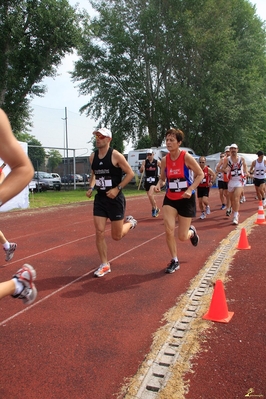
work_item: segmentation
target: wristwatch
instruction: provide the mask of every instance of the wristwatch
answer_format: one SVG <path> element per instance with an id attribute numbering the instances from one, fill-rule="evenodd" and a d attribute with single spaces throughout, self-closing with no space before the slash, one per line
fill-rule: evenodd
<path id="1" fill-rule="evenodd" d="M 120 185 L 117 186 L 117 187 L 120 192 L 122 190 L 122 186 Z"/>

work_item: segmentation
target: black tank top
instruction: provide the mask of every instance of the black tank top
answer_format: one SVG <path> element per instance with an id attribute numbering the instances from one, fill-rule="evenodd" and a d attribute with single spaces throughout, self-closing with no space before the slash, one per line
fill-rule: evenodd
<path id="1" fill-rule="evenodd" d="M 98 191 L 99 194 L 105 194 L 109 190 L 117 186 L 121 183 L 122 179 L 122 169 L 119 167 L 115 167 L 112 163 L 112 155 L 113 149 L 110 147 L 107 153 L 104 158 L 100 159 L 98 155 L 98 150 L 95 151 L 94 158 L 92 164 L 92 169 L 95 175 L 96 183 L 95 187 Z"/>
<path id="2" fill-rule="evenodd" d="M 145 172 L 146 178 L 151 177 L 155 177 L 155 179 L 158 175 L 158 168 L 157 161 L 155 158 L 151 163 L 147 158 L 145 161 Z"/>

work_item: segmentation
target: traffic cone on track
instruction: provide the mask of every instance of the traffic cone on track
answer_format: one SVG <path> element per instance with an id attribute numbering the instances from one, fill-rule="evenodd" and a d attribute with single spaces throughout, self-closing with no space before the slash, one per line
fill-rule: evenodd
<path id="1" fill-rule="evenodd" d="M 231 319 L 234 313 L 235 312 L 228 312 L 228 310 L 223 284 L 221 280 L 217 280 L 215 284 L 214 290 L 209 310 L 203 317 L 203 319 L 219 322 L 226 323 L 228 323 Z"/>
<path id="2" fill-rule="evenodd" d="M 248 242 L 248 241 L 245 228 L 242 228 L 241 231 L 239 240 L 238 244 L 237 249 L 250 249 L 251 247 Z"/>
<path id="3" fill-rule="evenodd" d="M 266 224 L 264 211 L 263 206 L 263 205 L 262 201 L 259 201 L 259 207 L 258 209 L 257 220 L 253 223 L 258 224 Z"/>

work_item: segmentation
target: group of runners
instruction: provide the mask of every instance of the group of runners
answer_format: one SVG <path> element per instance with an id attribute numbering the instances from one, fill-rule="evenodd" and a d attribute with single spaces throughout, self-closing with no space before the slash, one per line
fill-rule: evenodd
<path id="1" fill-rule="evenodd" d="M 156 203 L 155 194 L 165 188 L 165 195 L 163 201 L 163 214 L 166 242 L 171 258 L 165 269 L 165 273 L 172 273 L 180 268 L 177 252 L 177 247 L 175 235 L 176 219 L 178 223 L 178 237 L 180 241 L 190 240 L 192 245 L 196 247 L 199 241 L 199 237 L 195 228 L 191 223 L 196 214 L 196 191 L 202 220 L 211 212 L 209 202 L 209 191 L 217 176 L 221 202 L 221 209 L 226 211 L 227 217 L 233 212 L 233 224 L 237 225 L 239 221 L 239 212 L 240 200 L 243 193 L 245 179 L 253 173 L 257 197 L 265 203 L 265 173 L 266 169 L 263 151 L 257 151 L 258 159 L 253 162 L 249 172 L 244 158 L 238 155 L 238 147 L 235 143 L 225 148 L 214 172 L 206 163 L 206 158 L 201 156 L 198 161 L 190 154 L 180 148 L 184 139 L 184 133 L 178 129 L 170 129 L 166 132 L 165 139 L 168 152 L 161 160 L 155 160 L 152 149 L 147 150 L 147 158 L 141 165 L 140 172 L 145 174 L 145 187 L 152 209 L 152 217 L 158 217 L 160 210 Z M 112 271 L 108 257 L 105 233 L 107 220 L 111 220 L 111 237 L 116 241 L 122 239 L 129 231 L 137 226 L 137 221 L 131 214 L 125 218 L 126 201 L 122 189 L 134 178 L 134 173 L 123 154 L 110 147 L 112 134 L 110 130 L 104 127 L 93 131 L 97 150 L 90 155 L 91 173 L 89 187 L 86 194 L 90 199 L 94 189 L 97 190 L 94 200 L 93 209 L 93 217 L 95 229 L 96 245 L 101 263 L 94 273 L 95 277 L 102 277 Z M 0 186 L 0 206 L 14 196 L 30 182 L 33 172 L 32 165 L 14 137 L 6 115 L 1 111 L 0 117 L 1 151 L 0 156 L 11 168 L 11 172 Z M 24 265 L 9 282 L 0 283 L 0 298 L 9 295 L 23 299 L 24 303 L 28 304 L 33 302 L 37 295 L 37 291 L 33 281 L 36 277 L 36 273 L 33 267 L 29 265 Z M 6 260 L 10 260 L 16 248 L 16 243 L 8 243 L 2 233 L 2 242 L 6 255 Z"/>
<path id="2" fill-rule="evenodd" d="M 205 178 L 202 183 L 206 190 L 203 203 L 205 204 L 205 210 L 201 209 L 202 211 L 200 218 L 203 219 L 210 213 L 210 207 L 208 202 L 209 192 L 209 188 L 217 177 L 219 193 L 221 204 L 221 210 L 226 210 L 226 216 L 233 214 L 233 224 L 236 225 L 239 223 L 239 214 L 240 204 L 246 201 L 245 200 L 244 188 L 248 177 L 252 177 L 256 192 L 256 196 L 266 207 L 265 190 L 266 162 L 264 159 L 264 154 L 261 150 L 257 152 L 257 159 L 253 161 L 249 170 L 244 157 L 238 154 L 238 147 L 236 143 L 226 147 L 224 152 L 220 154 L 220 160 L 217 164 L 214 172 L 208 167 L 204 167 Z M 202 195 L 200 187 L 198 189 L 200 197 Z M 206 161 L 206 158 L 200 157 L 200 163 L 202 158 Z"/>
<path id="3" fill-rule="evenodd" d="M 217 182 L 221 204 L 221 210 L 225 210 L 227 216 L 233 215 L 232 223 L 236 226 L 239 222 L 239 212 L 240 204 L 245 202 L 244 188 L 247 178 L 253 176 L 253 180 L 256 191 L 256 198 L 262 201 L 264 206 L 266 206 L 265 191 L 265 177 L 266 169 L 263 151 L 257 151 L 258 158 L 252 162 L 250 169 L 248 170 L 244 156 L 239 156 L 237 143 L 229 146 L 226 146 L 224 152 L 220 153 L 220 160 L 213 171 L 207 164 L 206 157 L 202 156 L 199 159 L 199 165 L 204 173 L 204 177 L 197 187 L 197 192 L 198 204 L 200 212 L 200 219 L 205 219 L 211 213 L 211 209 L 209 199 L 210 188 Z M 159 179 L 158 167 L 161 169 L 161 162 L 155 159 L 152 149 L 147 150 L 147 159 L 143 161 L 140 168 L 140 172 L 145 174 L 145 182 L 144 186 L 152 207 L 152 216 L 157 217 L 160 211 L 156 204 L 154 196 L 155 191 L 155 187 Z"/>

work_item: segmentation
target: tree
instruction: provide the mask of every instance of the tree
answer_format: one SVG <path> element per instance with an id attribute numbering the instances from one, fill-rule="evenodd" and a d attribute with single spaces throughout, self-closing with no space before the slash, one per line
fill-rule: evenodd
<path id="1" fill-rule="evenodd" d="M 247 0 L 167 0 L 129 0 L 106 0 L 92 3 L 99 15 L 91 22 L 84 22 L 82 39 L 78 51 L 80 58 L 76 63 L 72 76 L 74 81 L 79 83 L 80 93 L 89 97 L 88 102 L 80 110 L 99 120 L 104 125 L 110 125 L 111 129 L 125 139 L 131 138 L 135 143 L 148 133 L 152 146 L 160 146 L 166 131 L 171 126 L 180 128 L 185 132 L 186 140 L 183 144 L 193 148 L 199 153 L 206 154 L 218 151 L 230 142 L 237 141 L 242 151 L 254 150 L 262 139 L 262 133 L 266 126 L 266 80 L 265 33 L 262 23 L 255 15 L 254 9 Z M 249 134 L 255 127 L 256 135 Z"/>
<path id="2" fill-rule="evenodd" d="M 46 154 L 44 149 L 42 146 L 41 142 L 37 140 L 34 136 L 27 133 L 18 133 L 16 138 L 20 141 L 25 142 L 28 144 L 28 155 L 35 169 L 35 170 L 39 170 L 42 165 L 44 165 L 45 161 Z"/>
<path id="3" fill-rule="evenodd" d="M 139 149 L 148 148 L 152 146 L 151 144 L 151 140 L 149 136 L 147 135 L 146 135 L 142 137 L 138 140 L 136 147 L 135 145 L 135 149 Z"/>
<path id="4" fill-rule="evenodd" d="M 57 150 L 50 150 L 48 154 L 49 158 L 48 159 L 48 167 L 51 172 L 53 172 L 56 167 L 60 164 L 62 163 L 62 157 L 59 151 Z"/>
<path id="5" fill-rule="evenodd" d="M 35 170 L 40 170 L 40 168 L 43 164 L 44 166 L 46 154 L 44 149 L 43 149 L 41 144 L 37 139 L 32 136 L 31 140 L 28 143 L 28 155 L 32 163 Z"/>
<path id="6" fill-rule="evenodd" d="M 56 75 L 56 68 L 67 53 L 71 53 L 78 43 L 80 30 L 79 25 L 79 16 L 74 8 L 70 6 L 67 0 L 6 0 L 1 2 L 0 9 L 0 105 L 8 114 L 14 133 L 27 131 L 30 115 L 29 100 L 33 95 L 42 96 L 45 92 L 45 87 L 40 84 L 44 77 Z"/>

